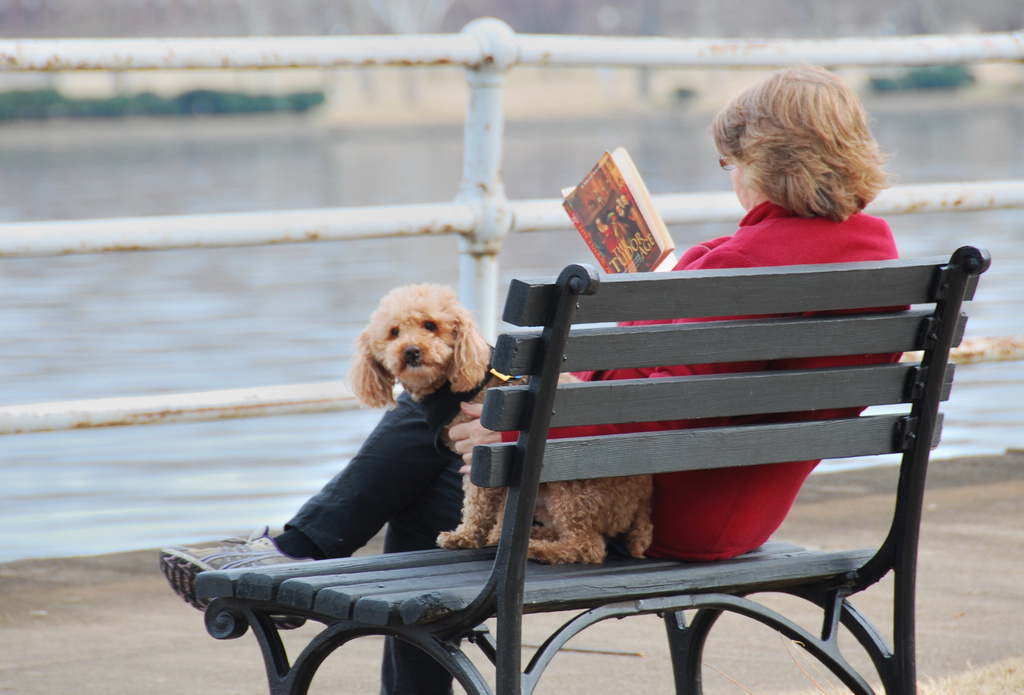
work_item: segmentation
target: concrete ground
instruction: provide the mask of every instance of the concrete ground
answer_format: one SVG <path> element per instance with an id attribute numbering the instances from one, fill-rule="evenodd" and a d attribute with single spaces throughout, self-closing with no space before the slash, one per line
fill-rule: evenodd
<path id="1" fill-rule="evenodd" d="M 157 569 L 157 551 L 151 550 L 103 556 L 23 561 L 0 565 L 0 693 L 122 694 L 265 693 L 267 688 L 258 649 L 250 634 L 231 642 L 217 642 L 207 635 L 199 613 L 176 599 Z M 1014 451 L 1002 456 L 933 462 L 922 528 L 918 586 L 918 657 L 921 680 L 926 682 L 1024 655 L 1024 498 L 1024 452 Z M 671 674 L 660 621 L 652 616 L 599 624 L 576 638 L 549 668 L 538 693 L 671 693 Z M 891 506 L 888 490 L 895 470 L 879 469 L 812 476 L 777 538 L 826 549 L 868 546 L 883 534 Z M 713 636 L 705 658 L 705 688 L 708 693 L 759 693 L 846 692 L 814 668 L 796 646 L 750 622 L 727 616 Z M 368 638 L 340 650 L 327 661 L 311 693 L 376 693 L 380 639 Z M 856 604 L 882 626 L 890 613 L 888 584 L 884 581 L 861 596 Z M 556 624 L 551 615 L 527 617 L 527 641 L 541 639 L 542 628 Z M 315 630 L 309 626 L 287 634 L 286 643 L 295 648 Z"/>

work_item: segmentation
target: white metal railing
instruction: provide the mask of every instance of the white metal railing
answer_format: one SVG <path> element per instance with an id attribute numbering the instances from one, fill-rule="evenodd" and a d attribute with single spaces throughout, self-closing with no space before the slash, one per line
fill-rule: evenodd
<path id="1" fill-rule="evenodd" d="M 374 206 L 292 211 L 282 211 L 60 221 L 0 223 L 0 258 L 20 256 L 49 256 L 120 251 L 163 250 L 351 240 L 373 238 L 404 238 L 416 236 L 470 234 L 475 222 L 472 206 L 458 203 Z M 1010 180 L 971 183 L 911 185 L 884 190 L 867 211 L 882 216 L 958 211 L 962 212 L 1002 209 L 1024 208 L 1024 181 Z M 732 193 L 653 194 L 658 212 L 668 225 L 738 221 L 744 212 Z M 558 198 L 507 201 L 511 220 L 509 234 L 545 231 L 566 231 L 574 229 Z"/>
<path id="2" fill-rule="evenodd" d="M 468 92 L 462 179 L 453 203 L 277 212 L 0 224 L 0 257 L 306 242 L 438 234 L 460 234 L 460 293 L 490 337 L 496 332 L 497 264 L 502 240 L 511 233 L 572 228 L 557 199 L 509 201 L 500 176 L 503 153 L 505 75 L 515 65 L 574 67 L 589 66 L 676 68 L 770 67 L 806 62 L 837 66 L 917 65 L 1024 61 L 1024 32 L 961 35 L 809 40 L 763 40 L 640 38 L 518 35 L 497 19 L 472 21 L 461 33 L 444 35 L 280 38 L 106 39 L 0 41 L 0 72 L 198 69 L 271 69 L 454 65 L 465 66 Z M 354 403 L 342 384 L 331 382 L 322 384 L 0 407 L 0 434 L 111 425 L 191 421 L 352 408 Z M 883 193 L 869 209 L 877 214 L 1024 208 L 1024 180 L 896 187 Z M 654 196 L 656 204 L 669 225 L 738 220 L 743 212 L 731 194 L 674 194 Z M 1015 339 L 999 355 L 1019 360 L 1024 340 Z"/>
<path id="3" fill-rule="evenodd" d="M 283 211 L 61 221 L 0 223 L 0 257 L 48 256 L 117 251 L 162 250 L 350 240 L 373 238 L 403 238 L 412 236 L 468 234 L 473 231 L 475 219 L 472 207 L 464 203 L 374 206 L 294 211 Z M 902 186 L 883 191 L 867 210 L 881 216 L 920 213 L 1024 208 L 1024 181 L 1010 181 Z M 732 193 L 653 194 L 658 212 L 669 225 L 738 221 L 744 212 Z M 509 233 L 573 230 L 559 198 L 507 201 L 511 221 Z"/>
<path id="4" fill-rule="evenodd" d="M 805 62 L 836 66 L 918 65 L 1020 60 L 1024 49 L 1024 31 L 1002 33 L 859 38 L 746 40 L 742 39 L 572 36 L 515 34 L 505 23 L 492 19 L 472 21 L 460 34 L 237 38 L 46 39 L 0 41 L 0 69 L 8 71 L 349 68 L 387 66 L 462 65 L 473 69 L 491 65 L 502 71 L 515 65 L 645 67 L 770 67 Z"/>
<path id="5" fill-rule="evenodd" d="M 320 383 L 224 390 L 167 395 L 112 398 L 0 407 L 0 435 L 129 425 L 187 423 L 276 415 L 353 410 L 360 407 L 342 382 L 322 382 Z"/>

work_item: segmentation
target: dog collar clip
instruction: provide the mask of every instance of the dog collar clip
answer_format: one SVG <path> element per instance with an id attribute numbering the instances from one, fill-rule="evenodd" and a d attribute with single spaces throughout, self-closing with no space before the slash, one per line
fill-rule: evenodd
<path id="1" fill-rule="evenodd" d="M 506 383 L 516 378 L 516 377 L 498 372 L 497 370 L 492 367 L 489 369 L 489 373 L 497 378 L 502 381 Z"/>

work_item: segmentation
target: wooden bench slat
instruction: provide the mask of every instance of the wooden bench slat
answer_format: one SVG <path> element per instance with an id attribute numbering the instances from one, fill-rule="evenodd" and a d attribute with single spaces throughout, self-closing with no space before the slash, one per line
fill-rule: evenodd
<path id="1" fill-rule="evenodd" d="M 277 592 L 276 601 L 283 605 L 305 609 L 314 607 L 318 594 L 323 590 L 332 589 L 336 597 L 345 592 L 350 596 L 361 595 L 367 587 L 379 582 L 402 580 L 421 584 L 430 578 L 447 576 L 453 573 L 460 574 L 478 572 L 488 573 L 493 564 L 493 548 L 486 555 L 491 557 L 480 558 L 478 553 L 475 558 L 467 554 L 462 561 L 442 564 L 385 568 L 374 568 L 356 573 L 342 573 L 310 577 L 292 578 L 280 584 Z M 335 606 L 341 599 L 335 598 Z"/>
<path id="2" fill-rule="evenodd" d="M 477 559 L 482 560 L 493 560 L 494 553 L 492 549 L 449 551 L 435 549 L 382 556 L 363 556 L 331 559 L 314 562 L 300 562 L 265 567 L 201 572 L 196 581 L 197 594 L 201 598 L 210 598 L 220 596 L 242 596 L 255 600 L 267 601 L 274 600 L 279 586 L 292 577 L 304 577 L 344 573 L 351 574 L 367 571 L 425 565 L 445 565 Z"/>
<path id="3" fill-rule="evenodd" d="M 434 587 L 442 588 L 442 583 L 434 578 L 425 584 L 422 578 L 395 573 L 386 582 L 380 581 L 364 583 L 356 583 L 335 587 L 323 588 L 317 592 L 314 607 L 317 612 L 339 618 L 350 618 L 373 624 L 388 624 L 379 622 L 380 618 L 369 617 L 378 614 L 380 606 L 377 596 L 382 592 L 403 594 L 408 592 L 417 593 L 432 592 Z M 493 566 L 472 565 L 467 567 L 459 566 L 456 571 L 448 574 L 443 583 L 443 588 L 448 589 L 460 586 L 471 586 L 479 590 L 488 577 Z"/>
<path id="4" fill-rule="evenodd" d="M 772 590 L 791 584 L 843 575 L 856 570 L 872 555 L 870 550 L 835 553 L 790 550 L 753 557 L 741 556 L 732 559 L 703 563 L 677 563 L 671 566 L 630 573 L 620 578 L 614 569 L 577 582 L 573 577 L 552 576 L 528 581 L 524 602 L 524 612 L 541 612 L 556 606 L 579 608 L 651 596 L 683 593 L 740 592 L 749 587 Z"/>
<path id="5" fill-rule="evenodd" d="M 847 458 L 900 452 L 903 446 L 896 435 L 904 415 L 888 414 L 843 419 L 651 432 L 594 437 L 549 440 L 545 453 L 541 482 L 635 474 L 649 474 L 832 458 Z M 475 450 L 471 476 L 473 483 L 482 487 L 499 487 L 508 485 L 516 444 L 506 443 L 479 447 Z M 937 425 L 933 443 L 937 445 L 940 429 Z"/>
<path id="6" fill-rule="evenodd" d="M 353 618 L 360 622 L 377 625 L 413 624 L 417 622 L 431 622 L 465 609 L 482 590 L 488 578 L 488 573 L 468 577 L 460 576 L 457 582 L 451 583 L 442 588 L 426 591 L 409 588 L 405 591 L 396 591 L 401 587 L 393 586 L 388 588 L 397 590 L 372 596 L 360 598 L 353 608 Z M 403 619 L 402 608 L 407 603 L 415 608 L 408 610 L 409 620 Z"/>
<path id="7" fill-rule="evenodd" d="M 602 277 L 600 291 L 592 296 L 581 297 L 575 320 L 580 323 L 655 320 L 685 316 L 692 317 L 750 316 L 797 312 L 826 311 L 919 304 L 934 301 L 932 282 L 936 267 L 949 259 L 936 258 L 894 261 L 785 267 L 786 274 L 765 274 L 763 268 L 697 271 Z M 538 326 L 544 324 L 553 290 L 551 278 L 512 282 L 502 319 L 514 326 Z"/>
<path id="8" fill-rule="evenodd" d="M 752 373 L 587 382 L 560 384 L 553 406 L 552 427 L 566 427 L 584 424 L 631 423 L 748 415 L 909 403 L 908 381 L 918 372 L 918 366 L 911 364 L 889 364 L 870 367 L 842 367 L 834 369 L 767 371 Z M 514 431 L 520 429 L 530 406 L 528 385 L 491 388 L 487 394 L 481 422 L 487 428 L 496 431 Z M 954 371 L 949 365 L 942 400 L 948 399 Z"/>
<path id="9" fill-rule="evenodd" d="M 372 599 L 374 611 L 356 612 L 360 617 L 369 620 L 389 620 L 391 624 L 420 624 L 436 620 L 466 607 L 483 586 L 482 582 L 476 586 L 470 584 L 452 586 L 425 594 L 410 592 L 403 595 L 380 595 Z M 578 588 L 592 586 L 594 581 L 602 584 L 609 575 L 609 565 L 573 565 L 568 567 L 582 570 L 578 572 L 564 572 L 565 565 L 551 566 L 533 564 L 527 569 L 526 592 L 523 608 L 525 612 L 541 612 L 544 606 L 550 606 L 552 602 L 543 598 L 547 589 L 554 584 L 565 589 L 571 586 Z M 680 563 L 673 561 L 644 561 L 644 566 L 619 567 L 617 573 L 620 583 L 653 570 L 656 566 L 661 569 L 678 569 Z M 582 602 L 565 608 L 571 608 L 591 603 L 595 597 L 592 591 L 587 591 L 587 598 L 580 597 Z M 553 572 L 544 573 L 544 569 L 553 569 Z"/>
<path id="10" fill-rule="evenodd" d="M 801 318 L 774 318 L 625 327 L 583 328 L 572 332 L 566 348 L 563 371 L 593 371 L 611 368 L 637 368 L 662 366 L 774 360 L 864 354 L 881 354 L 915 351 L 925 347 L 923 326 L 933 312 L 920 310 L 902 312 Z M 496 369 L 508 374 L 528 373 L 544 344 L 536 331 L 499 335 L 492 361 Z"/>

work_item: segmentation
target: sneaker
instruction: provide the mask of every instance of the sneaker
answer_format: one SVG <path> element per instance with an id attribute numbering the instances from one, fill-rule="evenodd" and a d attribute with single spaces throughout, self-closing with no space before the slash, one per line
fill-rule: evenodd
<path id="1" fill-rule="evenodd" d="M 196 596 L 195 579 L 201 571 L 266 566 L 307 561 L 309 559 L 298 559 L 285 555 L 279 551 L 270 536 L 268 526 L 255 530 L 247 539 L 233 538 L 190 546 L 167 546 L 160 551 L 160 566 L 173 591 L 187 603 L 200 610 L 205 610 L 210 600 Z M 287 629 L 300 626 L 305 621 L 299 617 L 274 618 L 279 628 Z"/>

